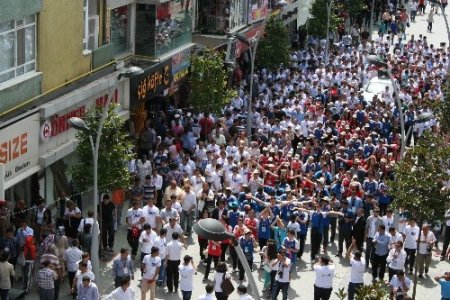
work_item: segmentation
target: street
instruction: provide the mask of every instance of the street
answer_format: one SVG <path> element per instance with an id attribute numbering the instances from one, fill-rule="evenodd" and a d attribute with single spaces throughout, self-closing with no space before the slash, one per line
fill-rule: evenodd
<path id="1" fill-rule="evenodd" d="M 312 265 L 309 259 L 310 242 L 308 234 L 303 260 L 298 262 L 297 269 L 292 275 L 288 299 L 313 299 L 315 274 L 312 269 Z M 440 287 L 432 277 L 442 274 L 450 269 L 448 261 L 439 262 L 439 256 L 433 255 L 430 271 L 423 280 L 419 278 L 416 299 L 440 299 Z M 415 20 L 407 30 L 407 41 L 413 32 L 416 38 L 420 34 L 427 36 L 429 44 L 439 45 L 442 41 L 448 43 L 444 19 L 441 14 L 435 16 L 432 33 L 427 33 L 427 15 L 418 15 Z M 344 258 L 335 258 L 336 269 L 333 287 L 333 294 L 331 299 L 338 299 L 334 294 L 340 288 L 347 288 L 350 276 L 350 268 L 349 261 Z M 102 260 L 100 264 L 101 277 L 96 282 L 102 295 L 106 295 L 114 289 L 114 285 L 111 270 L 113 256 L 106 260 Z M 204 265 L 198 265 L 198 273 L 194 278 L 194 288 L 192 296 L 194 300 L 205 293 L 204 284 L 202 280 L 205 269 Z M 126 237 L 126 225 L 122 225 L 116 232 L 114 251 L 116 255 L 123 246 L 129 248 Z M 194 232 L 187 240 L 189 248 L 182 254 L 188 254 L 194 257 L 194 263 L 199 264 L 199 249 L 196 236 Z M 263 281 L 262 277 L 263 271 L 259 269 L 260 257 L 256 254 L 255 259 L 254 274 L 259 290 L 263 290 Z M 132 286 L 136 292 L 136 299 L 140 299 L 139 280 L 141 276 L 139 268 L 140 264 L 136 258 L 135 265 L 136 269 L 135 276 Z M 166 289 L 157 288 L 157 299 L 181 299 L 181 294 L 168 294 Z M 60 291 L 60 299 L 71 299 L 69 292 L 69 285 L 66 278 Z M 33 289 L 24 299 L 38 299 L 37 288 L 33 283 Z M 337 251 L 337 239 L 329 248 L 330 258 L 335 259 L 334 255 Z M 373 276 L 367 271 L 365 277 L 365 283 L 370 284 Z M 237 274 L 232 274 L 235 287 L 237 287 Z M 228 298 L 232 300 L 237 299 L 237 293 L 235 292 Z M 84 197 L 85 207 L 89 207 L 88 197 Z M 373 37 L 378 36 L 375 31 Z M 84 217 L 87 210 L 83 210 Z M 124 209 L 129 205 L 125 204 Z M 125 210 L 122 215 L 126 215 Z M 126 223 L 123 219 L 122 224 Z M 243 282 L 247 285 L 248 281 Z M 439 247 L 442 248 L 442 242 Z"/>

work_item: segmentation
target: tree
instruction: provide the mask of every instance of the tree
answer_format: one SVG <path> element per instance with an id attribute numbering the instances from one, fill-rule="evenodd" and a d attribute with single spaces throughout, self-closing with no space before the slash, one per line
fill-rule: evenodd
<path id="1" fill-rule="evenodd" d="M 288 32 L 281 19 L 275 16 L 270 16 L 266 24 L 263 36 L 259 43 L 256 53 L 256 60 L 258 65 L 262 68 L 274 69 L 279 68 L 281 64 L 288 65 L 290 48 Z"/>
<path id="2" fill-rule="evenodd" d="M 433 106 L 435 107 L 435 113 L 439 121 L 442 132 L 448 135 L 450 134 L 450 117 L 449 119 L 450 113 L 450 81 L 447 80 L 444 87 L 444 98 L 440 101 L 436 102 Z"/>
<path id="3" fill-rule="evenodd" d="M 389 289 L 387 286 L 379 282 L 377 282 L 370 285 L 364 285 L 360 287 L 357 291 L 355 295 L 355 300 L 381 300 L 388 299 Z M 345 288 L 341 288 L 336 292 L 334 293 L 338 299 L 343 300 L 347 299 L 348 294 L 345 292 Z"/>
<path id="4" fill-rule="evenodd" d="M 115 111 L 116 105 L 112 103 L 109 108 L 108 115 L 102 133 L 99 150 L 98 167 L 98 186 L 100 192 L 105 192 L 114 188 L 125 188 L 129 187 L 130 179 L 127 166 L 127 162 L 132 159 L 132 145 L 128 138 L 128 134 L 124 129 L 124 122 Z M 71 168 L 70 172 L 81 191 L 85 191 L 92 188 L 93 176 L 93 161 L 92 150 L 89 137 L 90 134 L 95 142 L 96 137 L 96 133 L 103 108 L 99 106 L 91 106 L 85 114 L 84 119 L 90 131 L 88 133 L 83 131 L 78 131 L 76 135 L 78 141 L 76 151 L 80 158 L 80 162 Z"/>
<path id="5" fill-rule="evenodd" d="M 235 96 L 236 92 L 228 87 L 228 75 L 226 67 L 224 65 L 223 54 L 216 51 L 210 50 L 204 50 L 202 54 L 194 54 L 191 59 L 190 88 L 191 86 L 190 98 L 190 102 L 195 109 L 202 112 L 208 111 L 214 113 L 218 112 Z"/>
<path id="6" fill-rule="evenodd" d="M 450 149 L 443 138 L 430 132 L 427 132 L 418 139 L 418 144 L 407 152 L 402 160 L 395 165 L 394 172 L 394 177 L 388 180 L 389 192 L 395 199 L 392 204 L 393 208 L 398 208 L 402 207 L 408 211 L 418 219 L 420 224 L 426 220 L 441 219 L 444 215 L 447 204 L 449 200 L 449 190 L 445 188 L 445 182 L 449 180 L 448 169 L 448 163 L 450 159 Z M 415 296 L 417 281 L 417 267 L 414 274 L 413 300 Z M 421 230 L 417 239 L 420 240 Z"/>
<path id="7" fill-rule="evenodd" d="M 308 33 L 312 35 L 316 36 L 320 38 L 325 38 L 327 33 L 327 3 L 333 2 L 330 17 L 330 24 L 329 31 L 333 32 L 337 30 L 338 26 L 342 21 L 342 19 L 337 13 L 335 9 L 335 5 L 332 0 L 315 0 L 310 9 L 310 17 L 307 22 Z"/>

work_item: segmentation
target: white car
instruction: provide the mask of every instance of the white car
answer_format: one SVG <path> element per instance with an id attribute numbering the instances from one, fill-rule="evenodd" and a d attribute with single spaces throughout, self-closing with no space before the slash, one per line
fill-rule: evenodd
<path id="1" fill-rule="evenodd" d="M 363 88 L 363 95 L 364 99 L 367 103 L 371 103 L 373 99 L 373 98 L 376 94 L 381 101 L 381 95 L 385 90 L 386 86 L 390 87 L 389 88 L 390 93 L 393 93 L 393 86 L 391 81 L 389 78 L 385 78 L 373 77 Z"/>

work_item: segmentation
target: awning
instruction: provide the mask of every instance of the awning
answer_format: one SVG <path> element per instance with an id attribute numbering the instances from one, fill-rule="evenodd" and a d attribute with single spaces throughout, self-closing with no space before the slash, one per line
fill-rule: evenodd
<path id="1" fill-rule="evenodd" d="M 192 42 L 198 44 L 201 48 L 202 46 L 206 48 L 214 49 L 218 48 L 227 44 L 227 36 L 223 36 L 203 35 L 193 35 L 192 38 Z"/>

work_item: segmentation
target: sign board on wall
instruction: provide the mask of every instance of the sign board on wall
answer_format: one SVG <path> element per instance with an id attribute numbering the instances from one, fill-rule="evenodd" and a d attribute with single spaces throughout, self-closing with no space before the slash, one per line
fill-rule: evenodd
<path id="1" fill-rule="evenodd" d="M 172 73 L 171 69 L 173 60 L 169 59 L 165 61 L 152 66 L 145 70 L 143 74 L 134 77 L 130 79 L 130 97 L 131 107 L 134 107 L 138 102 L 142 101 L 146 101 L 156 95 L 164 95 L 164 91 L 169 88 L 172 81 Z"/>
<path id="2" fill-rule="evenodd" d="M 249 15 L 248 17 L 249 23 L 255 22 L 264 18 L 268 15 L 269 11 L 269 1 L 267 0 L 249 0 Z"/>
<path id="3" fill-rule="evenodd" d="M 104 107 L 105 104 L 108 97 L 108 90 L 105 90 L 76 103 L 73 103 L 70 98 L 66 99 L 66 102 L 72 104 L 68 106 L 53 104 L 55 106 L 64 107 L 64 110 L 57 111 L 53 114 L 41 120 L 39 131 L 39 134 L 41 143 L 39 150 L 40 155 L 42 155 L 57 148 L 75 138 L 75 130 L 69 130 L 70 128 L 68 121 L 71 117 L 82 117 L 89 108 L 90 106 L 94 105 Z M 123 105 L 125 93 L 124 90 L 125 83 L 121 82 L 117 87 L 113 95 L 112 102 Z M 122 106 L 118 106 L 118 112 L 122 111 Z M 52 106 L 51 102 L 49 106 Z"/>
<path id="4" fill-rule="evenodd" d="M 39 114 L 36 113 L 11 125 L 0 130 L 0 163 L 5 164 L 5 183 L 25 172 L 33 167 L 38 165 L 39 154 Z"/>

